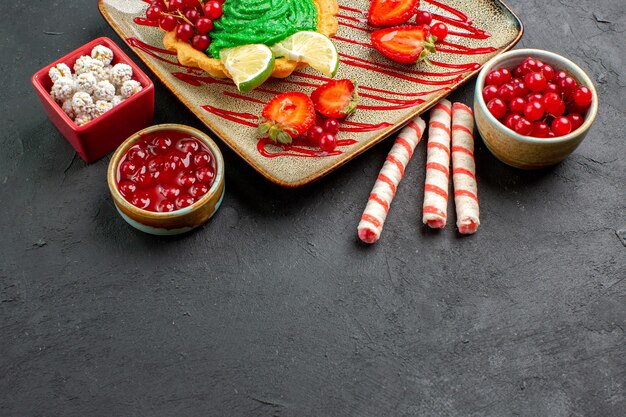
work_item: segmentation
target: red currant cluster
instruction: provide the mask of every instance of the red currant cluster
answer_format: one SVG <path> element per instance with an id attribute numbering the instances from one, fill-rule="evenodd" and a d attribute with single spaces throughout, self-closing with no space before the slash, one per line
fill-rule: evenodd
<path id="1" fill-rule="evenodd" d="M 564 136 L 575 130 L 583 124 L 584 117 L 592 102 L 592 93 L 589 88 L 577 84 L 576 80 L 565 71 L 558 70 L 536 59 L 528 58 L 512 71 L 506 68 L 495 69 L 486 76 L 483 97 L 491 114 L 512 130 L 522 135 L 543 138 Z"/>
<path id="2" fill-rule="evenodd" d="M 331 118 L 327 118 L 321 125 L 315 124 L 309 128 L 306 134 L 307 139 L 310 144 L 318 146 L 322 151 L 329 152 L 333 151 L 337 145 L 336 135 L 339 133 L 340 127 L 339 122 L 335 119 Z"/>
<path id="3" fill-rule="evenodd" d="M 151 137 L 147 136 L 129 150 L 120 164 L 118 170 L 118 189 L 124 198 L 136 207 L 155 212 L 169 212 L 186 207 L 194 203 L 208 192 L 215 178 L 215 163 L 214 158 L 208 149 L 203 144 L 193 137 L 183 137 L 179 138 L 162 136 Z"/>
<path id="4" fill-rule="evenodd" d="M 177 38 L 183 41 L 190 42 L 193 47 L 198 50 L 204 51 L 210 46 L 211 40 L 208 34 L 213 28 L 213 21 L 221 17 L 223 12 L 222 5 L 226 0 L 153 0 L 146 11 L 146 17 L 149 21 L 157 22 L 162 29 L 167 32 L 175 30 Z"/>
<path id="5" fill-rule="evenodd" d="M 416 13 L 415 20 L 416 25 L 426 25 L 430 27 L 430 34 L 437 38 L 437 42 L 441 42 L 447 37 L 449 30 L 446 24 L 440 22 L 435 24 L 431 26 L 433 18 L 432 14 L 426 11 L 421 10 Z"/>

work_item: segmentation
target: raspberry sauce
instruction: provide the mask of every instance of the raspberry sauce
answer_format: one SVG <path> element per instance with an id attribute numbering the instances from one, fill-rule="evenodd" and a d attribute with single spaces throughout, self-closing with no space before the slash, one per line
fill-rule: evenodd
<path id="1" fill-rule="evenodd" d="M 172 212 L 192 205 L 208 192 L 214 182 L 216 173 L 215 156 L 200 140 L 184 132 L 166 131 L 143 135 L 138 142 L 127 151 L 120 161 L 117 170 L 117 187 L 123 197 L 134 206 L 151 212 Z"/>

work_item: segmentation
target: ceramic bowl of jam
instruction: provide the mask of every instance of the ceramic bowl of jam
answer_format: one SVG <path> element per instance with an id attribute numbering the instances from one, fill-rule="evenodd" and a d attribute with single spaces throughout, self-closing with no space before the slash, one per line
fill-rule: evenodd
<path id="1" fill-rule="evenodd" d="M 153 235 L 172 235 L 184 233 L 199 227 L 211 218 L 220 206 L 224 193 L 224 163 L 220 150 L 212 139 L 197 129 L 177 124 L 163 124 L 150 127 L 138 132 L 123 142 L 114 154 L 109 164 L 107 177 L 109 189 L 118 212 L 127 223 L 139 230 Z"/>

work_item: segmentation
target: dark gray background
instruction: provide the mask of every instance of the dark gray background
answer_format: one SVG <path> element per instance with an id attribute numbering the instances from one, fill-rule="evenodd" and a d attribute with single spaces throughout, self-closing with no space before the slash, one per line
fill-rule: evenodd
<path id="1" fill-rule="evenodd" d="M 427 231 L 420 223 L 425 152 L 422 144 L 408 168 L 379 243 L 369 248 L 357 242 L 356 227 L 368 195 L 392 142 L 387 140 L 332 174 L 304 189 L 286 190 L 270 184 L 219 142 L 226 161 L 227 192 L 221 209 L 210 223 L 194 233 L 172 239 L 147 236 L 128 227 L 115 211 L 106 184 L 107 158 L 86 167 L 47 119 L 28 80 L 37 69 L 102 34 L 122 43 L 101 17 L 95 1 L 55 0 L 45 2 L 16 0 L 3 2 L 0 25 L 2 47 L 0 105 L 0 416 L 9 416 L 540 416 L 623 416 L 625 412 L 626 251 L 615 231 L 626 228 L 625 41 L 626 18 L 623 0 L 510 1 L 527 28 L 519 47 L 538 47 L 564 54 L 580 64 L 596 82 L 601 99 L 599 116 L 584 144 L 562 164 L 542 172 L 521 172 L 497 162 L 479 141 L 476 153 L 483 225 L 475 236 L 460 239 L 451 223 L 442 233 Z M 155 121 L 203 126 L 157 81 Z M 452 95 L 452 99 L 472 103 L 472 82 Z"/>

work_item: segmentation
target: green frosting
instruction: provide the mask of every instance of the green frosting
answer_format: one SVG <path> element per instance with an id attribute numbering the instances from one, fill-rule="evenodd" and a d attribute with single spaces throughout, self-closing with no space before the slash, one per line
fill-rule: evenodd
<path id="1" fill-rule="evenodd" d="M 215 22 L 214 28 L 210 33 L 212 41 L 207 53 L 215 58 L 219 59 L 219 53 L 221 49 L 250 44 L 263 44 L 271 46 L 297 32 L 307 30 L 315 31 L 317 27 L 317 10 L 313 0 L 226 0 L 223 6 L 223 16 Z"/>

